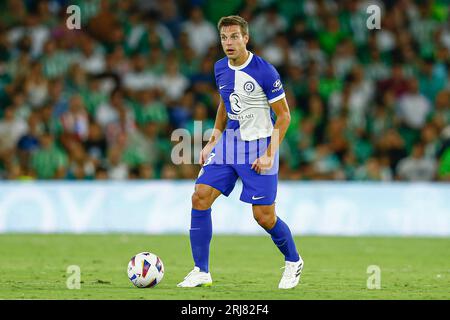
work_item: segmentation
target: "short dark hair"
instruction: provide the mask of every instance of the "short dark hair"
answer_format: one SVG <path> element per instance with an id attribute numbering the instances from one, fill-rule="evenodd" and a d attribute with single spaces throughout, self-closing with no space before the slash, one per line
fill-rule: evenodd
<path id="1" fill-rule="evenodd" d="M 230 16 L 226 16 L 221 18 L 218 23 L 217 26 L 219 33 L 222 27 L 227 26 L 238 25 L 240 28 L 243 35 L 248 35 L 249 33 L 248 22 L 243 18 L 237 15 L 232 15 Z"/>

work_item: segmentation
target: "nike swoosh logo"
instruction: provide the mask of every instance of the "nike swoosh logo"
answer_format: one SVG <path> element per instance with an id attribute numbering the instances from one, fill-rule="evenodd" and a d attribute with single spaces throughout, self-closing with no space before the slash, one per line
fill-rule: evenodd
<path id="1" fill-rule="evenodd" d="M 222 85 L 224 86 L 219 86 L 219 90 L 227 86 L 228 85 Z"/>
<path id="2" fill-rule="evenodd" d="M 252 196 L 252 200 L 258 200 L 266 197 L 264 196 L 258 197 Z"/>

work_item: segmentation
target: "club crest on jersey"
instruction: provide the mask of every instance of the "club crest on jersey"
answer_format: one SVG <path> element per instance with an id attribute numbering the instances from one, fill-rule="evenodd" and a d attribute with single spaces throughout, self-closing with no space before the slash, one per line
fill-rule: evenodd
<path id="1" fill-rule="evenodd" d="M 249 93 L 253 92 L 255 88 L 255 87 L 254 83 L 251 81 L 247 81 L 244 85 L 243 87 L 246 92 Z"/>
<path id="2" fill-rule="evenodd" d="M 241 113 L 243 110 L 240 98 L 236 93 L 232 93 L 229 97 L 230 103 L 231 108 L 234 113 L 237 114 Z"/>

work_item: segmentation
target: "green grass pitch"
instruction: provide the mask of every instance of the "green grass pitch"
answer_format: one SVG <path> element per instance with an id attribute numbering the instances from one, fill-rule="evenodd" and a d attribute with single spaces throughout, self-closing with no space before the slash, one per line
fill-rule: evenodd
<path id="1" fill-rule="evenodd" d="M 282 272 L 283 258 L 268 236 L 213 236 L 210 259 L 213 286 L 202 288 L 177 288 L 176 284 L 192 269 L 192 263 L 188 236 L 168 235 L 164 236 L 119 234 L 93 235 L 80 235 L 58 234 L 46 235 L 24 234 L 2 234 L 0 238 L 0 299 L 173 299 L 177 300 L 200 299 L 248 299 L 252 300 L 295 299 L 450 299 L 450 238 L 341 237 L 296 237 L 296 243 L 305 261 L 305 266 L 300 285 L 292 290 L 278 290 L 277 286 Z M 136 289 L 127 278 L 126 269 L 129 259 L 135 254 L 142 251 L 154 252 L 161 257 L 165 266 L 165 276 L 161 283 L 150 289 Z M 81 270 L 81 290 L 71 290 L 66 288 L 68 265 L 78 265 Z M 381 290 L 367 290 L 368 265 L 378 265 L 381 270 Z"/>

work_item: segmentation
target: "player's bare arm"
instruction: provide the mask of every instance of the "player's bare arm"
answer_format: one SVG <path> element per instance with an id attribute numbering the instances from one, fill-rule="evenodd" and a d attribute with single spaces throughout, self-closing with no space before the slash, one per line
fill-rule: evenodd
<path id="1" fill-rule="evenodd" d="M 226 126 L 227 122 L 227 118 L 226 109 L 221 96 L 216 116 L 214 128 L 210 138 L 207 144 L 200 153 L 199 162 L 200 165 L 203 165 L 211 151 L 219 140 Z"/>
<path id="2" fill-rule="evenodd" d="M 271 142 L 263 155 L 255 160 L 252 165 L 252 169 L 254 169 L 257 173 L 261 173 L 264 170 L 268 170 L 272 167 L 274 163 L 274 159 L 276 152 L 281 144 L 283 140 L 290 123 L 290 112 L 286 97 L 279 100 L 272 103 L 271 106 L 277 117 L 274 126 Z"/>

